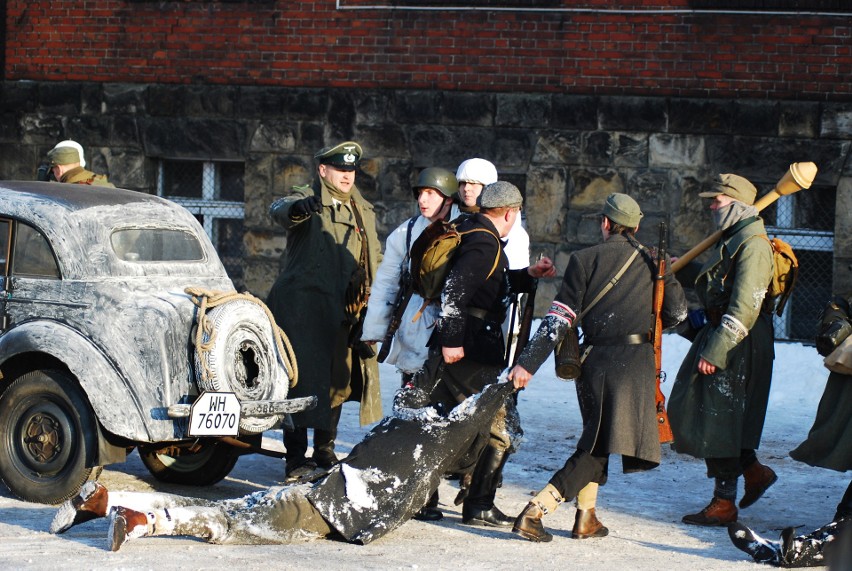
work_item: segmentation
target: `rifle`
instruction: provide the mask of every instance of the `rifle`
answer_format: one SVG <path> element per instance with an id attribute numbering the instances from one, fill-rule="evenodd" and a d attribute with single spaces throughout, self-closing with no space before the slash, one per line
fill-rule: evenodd
<path id="1" fill-rule="evenodd" d="M 511 339 L 507 348 L 506 358 L 505 362 L 512 367 L 517 364 L 520 355 L 527 344 L 530 338 L 535 306 L 535 300 L 537 289 L 538 279 L 534 279 L 530 291 L 528 292 L 520 321 L 520 325 L 517 337 L 517 341 L 514 354 L 511 354 Z M 509 356 L 513 356 L 509 364 Z M 513 325 L 509 332 L 511 336 L 511 330 L 515 326 Z M 538 257 L 541 259 L 542 255 Z"/>
<path id="2" fill-rule="evenodd" d="M 652 341 L 655 358 L 656 378 L 656 391 L 655 400 L 660 444 L 670 443 L 674 440 L 665 405 L 665 397 L 660 387 L 665 378 L 665 374 L 662 370 L 662 320 L 661 316 L 665 291 L 666 257 L 666 248 L 667 228 L 665 222 L 661 222 L 659 226 L 659 242 L 657 254 L 658 258 L 657 269 L 654 285 L 653 300 L 654 327 L 652 334 Z"/>
<path id="3" fill-rule="evenodd" d="M 406 236 L 405 254 L 400 265 L 400 273 L 397 293 L 394 302 L 388 328 L 382 341 L 382 345 L 377 357 L 378 362 L 384 362 L 388 355 L 392 345 L 392 340 L 396 332 L 399 328 L 406 308 L 413 292 L 413 280 L 410 271 L 409 265 L 411 245 L 412 230 L 418 216 L 414 216 L 408 220 Z"/>
<path id="4" fill-rule="evenodd" d="M 393 338 L 400 326 L 405 311 L 413 292 L 413 287 L 411 275 L 406 267 L 400 272 L 399 286 L 393 306 L 391 317 L 377 357 L 378 362 L 384 362 L 388 355 L 391 348 Z"/>

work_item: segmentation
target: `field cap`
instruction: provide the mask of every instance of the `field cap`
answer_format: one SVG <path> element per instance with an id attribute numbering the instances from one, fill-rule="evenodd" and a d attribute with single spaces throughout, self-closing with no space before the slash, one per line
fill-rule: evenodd
<path id="1" fill-rule="evenodd" d="M 484 209 L 506 207 L 518 208 L 522 206 L 523 202 L 523 198 L 519 189 L 511 183 L 506 181 L 499 181 L 486 185 L 477 199 L 477 203 L 479 207 Z"/>
<path id="2" fill-rule="evenodd" d="M 334 146 L 324 148 L 317 152 L 315 156 L 319 163 L 329 165 L 341 170 L 355 170 L 359 163 L 362 155 L 362 148 L 358 143 L 351 141 L 347 141 Z"/>
<path id="3" fill-rule="evenodd" d="M 46 154 L 49 161 L 50 166 L 58 166 L 72 164 L 80 162 L 80 156 L 78 151 L 72 147 L 61 147 L 53 149 Z"/>
<path id="4" fill-rule="evenodd" d="M 716 178 L 712 183 L 712 190 L 699 193 L 699 196 L 705 198 L 714 198 L 719 195 L 723 194 L 748 205 L 753 205 L 757 192 L 755 186 L 745 178 L 735 174 L 718 174 Z"/>
<path id="5" fill-rule="evenodd" d="M 637 228 L 643 215 L 638 203 L 634 199 L 627 195 L 622 193 L 612 193 L 607 198 L 603 208 L 602 213 L 613 222 L 627 228 Z"/>
<path id="6" fill-rule="evenodd" d="M 75 148 L 78 151 L 80 159 L 80 166 L 84 168 L 86 167 L 86 162 L 84 152 L 82 146 L 74 140 L 68 139 L 69 140 L 64 140 L 56 144 L 54 148 L 69 147 Z"/>

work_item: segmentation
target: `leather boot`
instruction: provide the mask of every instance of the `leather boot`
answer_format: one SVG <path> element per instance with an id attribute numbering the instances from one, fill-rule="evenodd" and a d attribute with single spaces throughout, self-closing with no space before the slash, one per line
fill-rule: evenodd
<path id="1" fill-rule="evenodd" d="M 110 551 L 118 551 L 122 545 L 131 539 L 145 536 L 149 534 L 148 523 L 148 518 L 146 514 L 141 512 L 122 507 L 114 507 L 110 513 L 110 521 L 108 535 L 110 542 Z"/>
<path id="2" fill-rule="evenodd" d="M 335 454 L 335 441 L 337 436 L 342 407 L 338 406 L 331 409 L 330 418 L 330 424 L 331 428 L 329 430 L 319 429 L 314 429 L 314 447 L 312 458 L 318 467 L 325 470 L 329 470 L 340 461 Z"/>
<path id="3" fill-rule="evenodd" d="M 772 469 L 756 460 L 745 469 L 743 473 L 745 483 L 744 486 L 745 492 L 739 504 L 739 508 L 745 508 L 750 506 L 756 502 L 764 493 L 767 489 L 777 481 L 777 475 Z"/>
<path id="4" fill-rule="evenodd" d="M 543 516 L 556 510 L 563 499 L 553 484 L 549 484 L 535 496 L 516 519 L 512 528 L 513 532 L 531 541 L 538 542 L 552 542 L 553 536 L 543 526 L 541 520 Z"/>
<path id="5" fill-rule="evenodd" d="M 57 534 L 63 533 L 75 525 L 98 518 L 106 517 L 108 504 L 108 491 L 104 486 L 96 482 L 86 482 L 76 496 L 64 502 L 55 515 L 50 526 L 50 533 Z"/>
<path id="6" fill-rule="evenodd" d="M 692 525 L 711 526 L 723 526 L 737 521 L 738 512 L 734 501 L 720 498 L 714 497 L 708 505 L 698 513 L 686 515 L 682 518 L 683 523 Z"/>
<path id="7" fill-rule="evenodd" d="M 596 517 L 595 508 L 584 510 L 577 509 L 575 516 L 575 521 L 572 533 L 572 538 L 577 539 L 582 539 L 604 537 L 608 535 L 608 528 L 603 525 Z"/>
<path id="8" fill-rule="evenodd" d="M 443 512 L 438 508 L 439 502 L 439 492 L 436 490 L 427 502 L 413 517 L 413 519 L 424 521 L 437 521 L 443 519 Z"/>
<path id="9" fill-rule="evenodd" d="M 548 542 L 552 541 L 553 537 L 543 526 L 541 520 L 545 514 L 539 505 L 531 501 L 519 515 L 513 525 L 512 532 L 534 542 Z"/>
<path id="10" fill-rule="evenodd" d="M 462 523 L 468 525 L 480 525 L 494 527 L 508 527 L 515 523 L 513 519 L 507 516 L 494 505 L 497 484 L 500 480 L 500 475 L 508 457 L 505 451 L 489 445 L 485 447 L 478 461 L 473 474 L 468 496 L 464 501 L 462 513 L 463 517 Z"/>
<path id="11" fill-rule="evenodd" d="M 472 479 L 472 474 L 468 472 L 460 475 L 459 480 L 459 491 L 454 501 L 454 505 L 458 506 L 462 504 L 467 497 L 469 492 Z"/>

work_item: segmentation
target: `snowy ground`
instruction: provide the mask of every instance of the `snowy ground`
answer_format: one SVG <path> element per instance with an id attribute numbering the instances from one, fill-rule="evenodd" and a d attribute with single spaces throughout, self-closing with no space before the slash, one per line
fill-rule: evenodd
<path id="1" fill-rule="evenodd" d="M 569 539 L 575 510 L 568 504 L 545 519 L 545 525 L 557 535 L 551 544 L 532 544 L 508 532 L 460 525 L 460 509 L 452 505 L 456 483 L 445 481 L 440 488 L 446 516 L 440 523 L 409 522 L 390 535 L 365 547 L 327 540 L 283 546 L 218 546 L 187 538 L 151 537 L 131 542 L 116 554 L 105 548 L 106 520 L 85 523 L 58 537 L 46 531 L 56 509 L 13 500 L 4 488 L 0 493 L 0 569 L 52 570 L 67 569 L 418 569 L 575 569 L 688 570 L 761 569 L 731 545 L 724 528 L 699 528 L 680 524 L 681 516 L 701 509 L 712 496 L 712 482 L 705 477 L 703 462 L 665 450 L 661 468 L 643 474 L 623 475 L 617 457 L 611 463 L 609 484 L 601 488 L 597 515 L 611 529 L 609 538 L 580 541 Z M 809 467 L 791 460 L 786 453 L 806 437 L 828 374 L 814 348 L 793 344 L 777 344 L 774 378 L 767 421 L 759 457 L 779 473 L 779 481 L 757 504 L 740 512 L 740 520 L 774 539 L 782 527 L 799 524 L 809 531 L 829 521 L 850 479 L 844 474 Z M 573 451 L 581 426 L 573 384 L 556 379 L 550 362 L 544 366 L 529 388 L 520 395 L 520 408 L 526 435 L 521 451 L 510 459 L 496 504 L 514 516 Z M 215 487 L 204 489 L 162 485 L 151 478 L 134 453 L 127 463 L 108 467 L 100 479 L 109 489 L 158 490 L 212 498 L 237 497 L 278 483 L 283 474 L 283 461 L 261 456 L 242 457 L 230 477 Z M 664 340 L 664 367 L 672 380 L 663 387 L 667 394 L 688 345 L 683 339 L 669 334 Z M 356 407 L 346 404 L 341 425 L 339 451 L 347 452 L 366 431 L 357 426 Z M 392 367 L 381 366 L 386 413 L 399 379 Z M 266 446 L 282 450 L 280 430 L 268 432 Z"/>

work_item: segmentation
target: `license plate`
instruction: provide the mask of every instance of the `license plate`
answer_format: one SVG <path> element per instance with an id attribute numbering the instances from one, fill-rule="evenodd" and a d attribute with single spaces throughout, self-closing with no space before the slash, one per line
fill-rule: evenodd
<path id="1" fill-rule="evenodd" d="M 222 392 L 212 392 L 204 391 L 191 406 L 189 436 L 238 436 L 241 407 L 240 402 L 234 393 Z"/>

